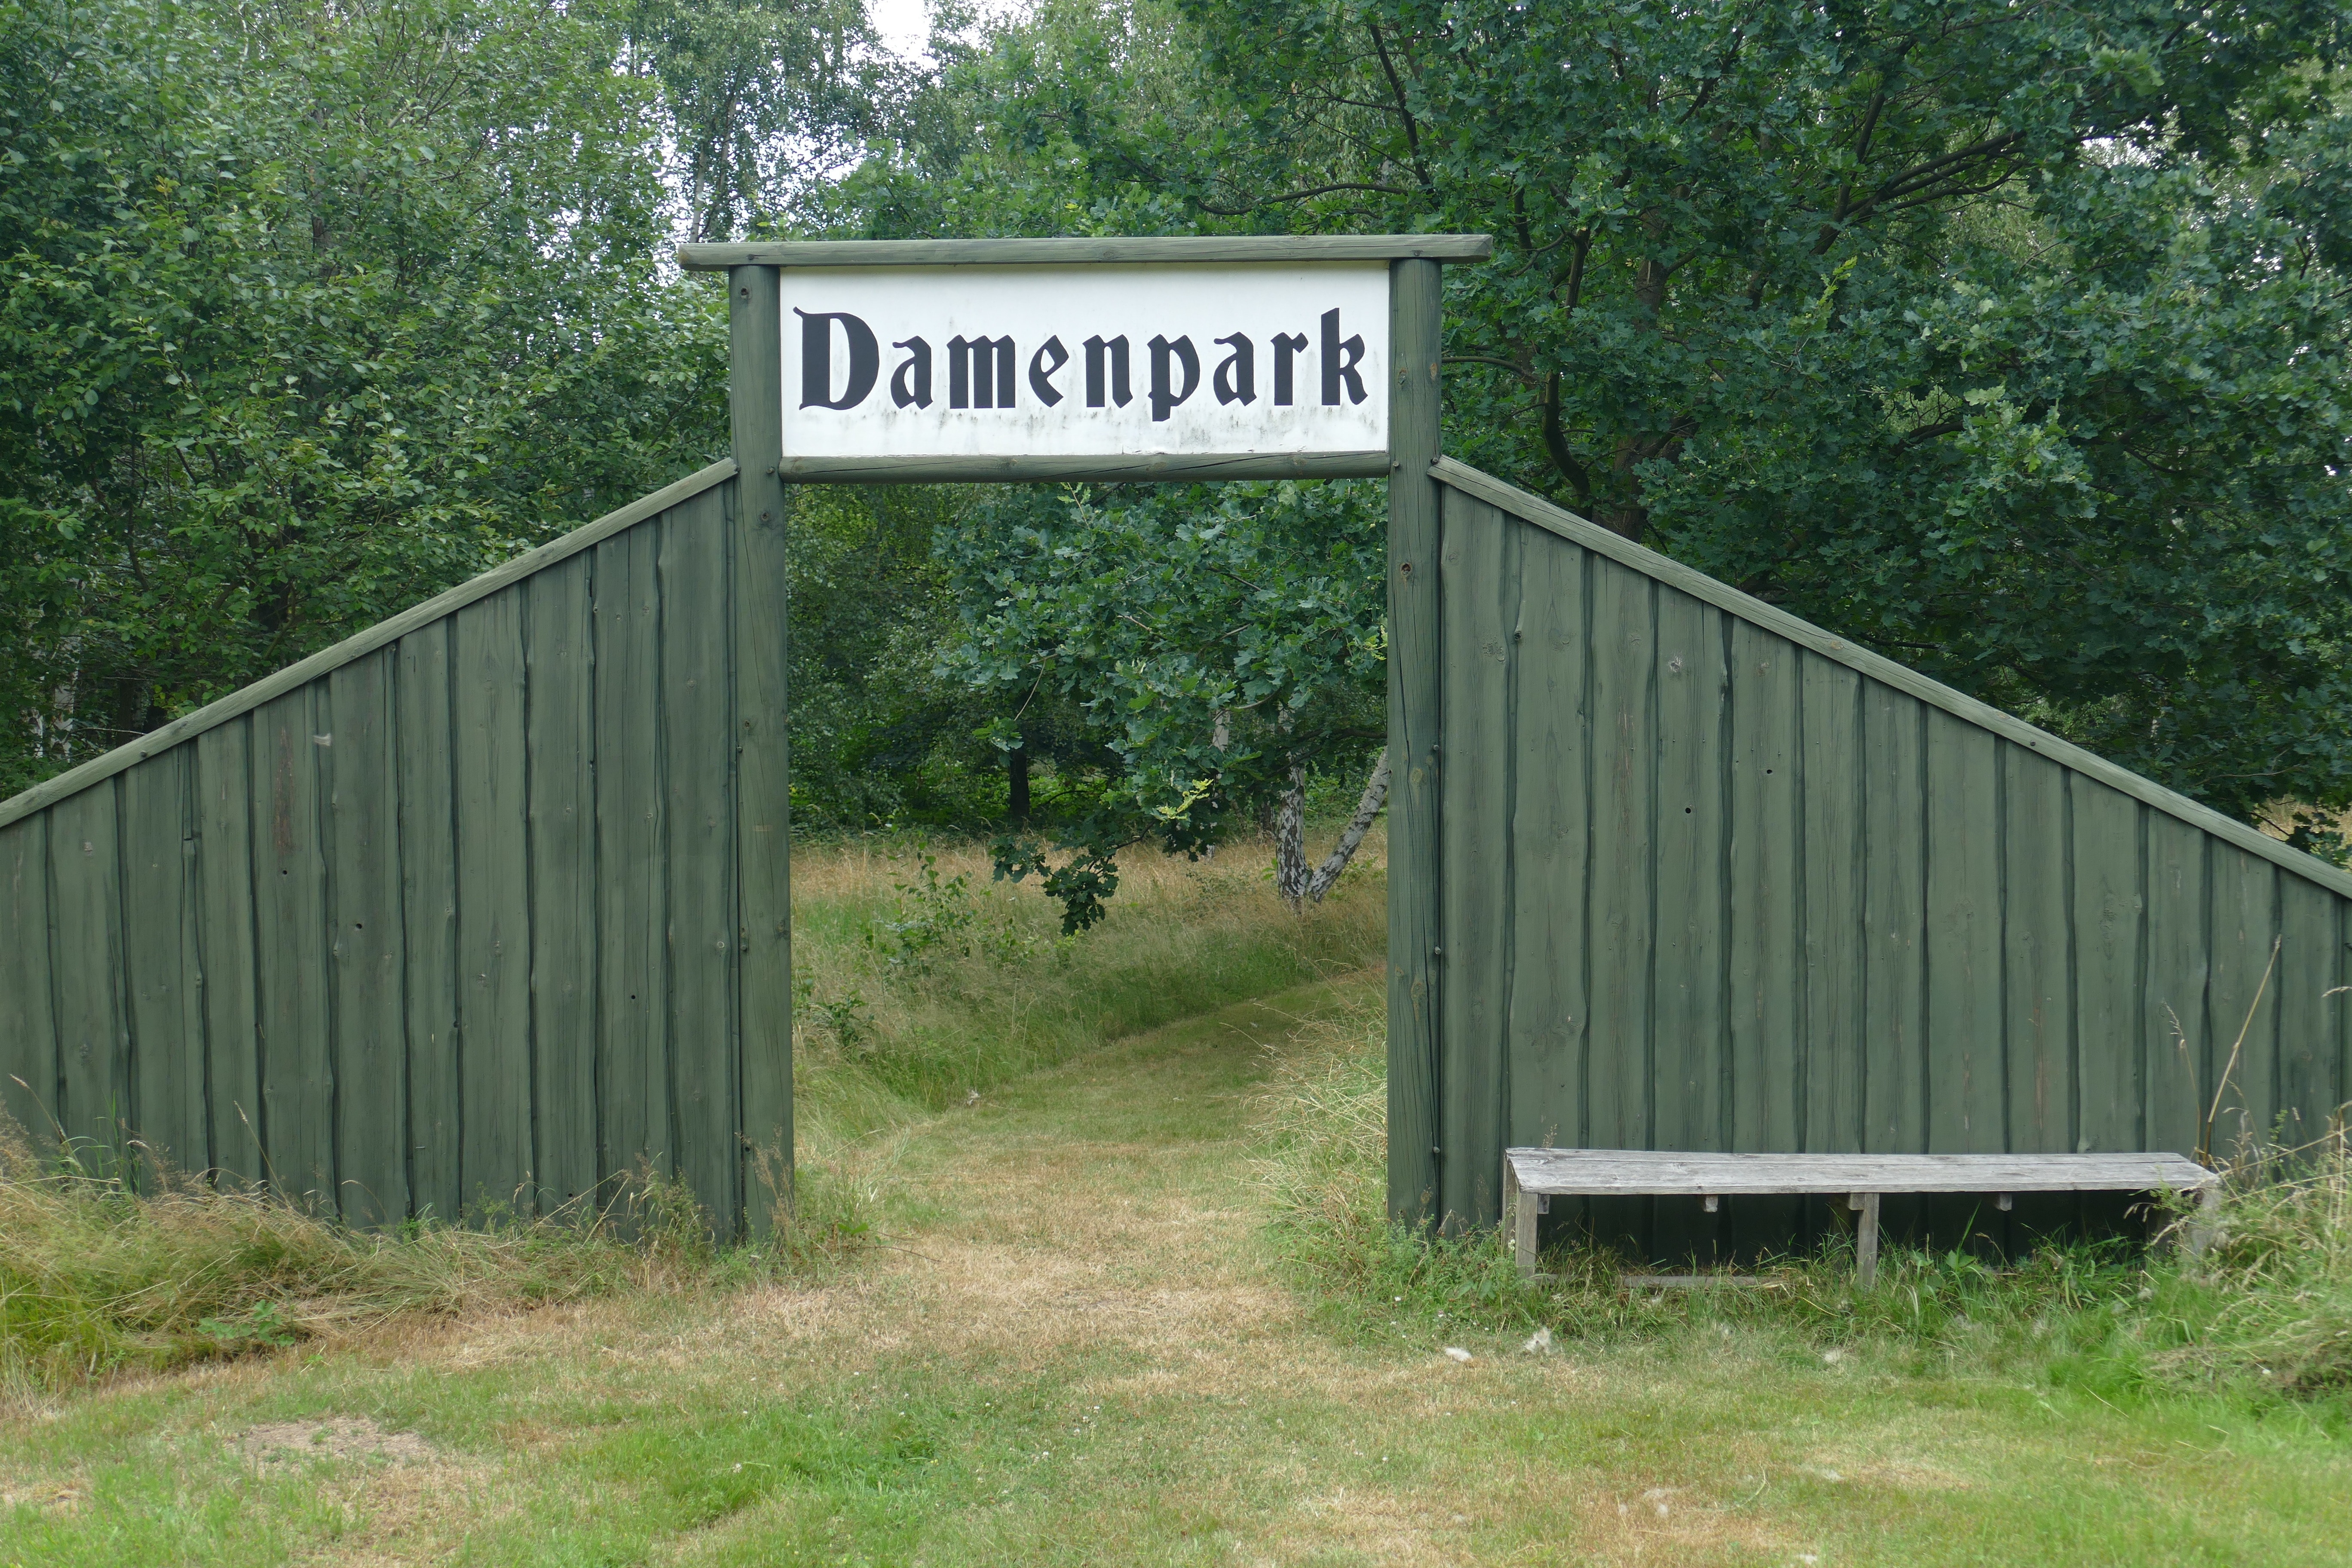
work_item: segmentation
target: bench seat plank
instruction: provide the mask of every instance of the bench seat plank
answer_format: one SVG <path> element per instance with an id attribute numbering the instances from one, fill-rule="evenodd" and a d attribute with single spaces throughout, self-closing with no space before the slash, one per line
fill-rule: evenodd
<path id="1" fill-rule="evenodd" d="M 2198 1191 L 2219 1180 L 2215 1173 L 2176 1153 L 1990 1154 L 1723 1153 L 1652 1151 L 1514 1148 L 1505 1151 L 1509 1175 L 1519 1191 L 1542 1195 L 1928 1194 L 2008 1194 L 2031 1192 Z"/>

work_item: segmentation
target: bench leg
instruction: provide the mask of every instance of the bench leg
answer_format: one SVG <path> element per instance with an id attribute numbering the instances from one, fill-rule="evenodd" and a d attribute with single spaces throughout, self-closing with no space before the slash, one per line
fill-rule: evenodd
<path id="1" fill-rule="evenodd" d="M 1881 1194 L 1874 1193 L 1850 1194 L 1849 1206 L 1860 1215 L 1857 1224 L 1855 1277 L 1857 1288 L 1865 1290 L 1874 1288 L 1877 1268 Z"/>
<path id="2" fill-rule="evenodd" d="M 1538 1206 L 1532 1196 L 1520 1190 L 1514 1173 L 1507 1158 L 1504 1172 L 1506 1216 L 1512 1228 L 1517 1273 L 1523 1278 L 1532 1277 L 1536 1271 L 1538 1259 Z"/>
<path id="3" fill-rule="evenodd" d="M 2219 1181 L 2204 1185 L 2200 1192 L 2197 1214 L 2187 1226 L 2184 1240 L 2184 1250 L 2192 1258 L 2201 1257 L 2210 1246 L 2216 1230 L 2222 1189 Z"/>

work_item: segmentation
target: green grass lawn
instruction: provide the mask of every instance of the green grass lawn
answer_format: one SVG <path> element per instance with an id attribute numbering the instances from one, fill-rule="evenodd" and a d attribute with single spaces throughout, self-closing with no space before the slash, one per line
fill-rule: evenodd
<path id="1" fill-rule="evenodd" d="M 2352 1552 L 2352 1455 L 2336 1404 L 2070 1377 L 2062 1357 L 1937 1355 L 1900 1332 L 1760 1313 L 1718 1319 L 1701 1308 L 1563 1334 L 1549 1354 L 1521 1351 L 1528 1303 L 1460 1293 L 1462 1268 L 1408 1279 L 1385 1306 L 1315 1256 L 1265 1181 L 1283 1166 L 1282 1109 L 1377 996 L 1378 975 L 1360 968 L 1107 1041 L 928 1106 L 822 1041 L 809 1054 L 854 1082 L 821 1110 L 832 1176 L 856 1191 L 876 1242 L 800 1268 L 609 1291 L 542 1308 L 415 1316 L 280 1351 L 20 1400 L 0 1425 L 0 1564 L 475 1562 L 485 1564 L 1643 1563 L 2342 1563 Z M 1288 938 L 1294 964 L 1332 963 L 1357 938 L 1326 929 Z M 903 1017 L 946 1017 L 945 993 L 916 987 L 889 1004 Z"/>

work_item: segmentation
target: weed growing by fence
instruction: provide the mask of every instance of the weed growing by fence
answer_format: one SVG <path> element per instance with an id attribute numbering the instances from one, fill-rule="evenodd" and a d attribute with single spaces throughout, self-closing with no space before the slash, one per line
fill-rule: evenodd
<path id="1" fill-rule="evenodd" d="M 2290 1153 L 2244 1149 L 2230 1163 L 2215 1241 L 2200 1259 L 2167 1244 L 2145 1252 L 2119 1240 L 2050 1244 L 2006 1264 L 1962 1249 L 1888 1248 L 1875 1289 L 1857 1291 L 1846 1244 L 1832 1240 L 1818 1256 L 1780 1258 L 1756 1269 L 1752 1287 L 1661 1291 L 1623 1288 L 1627 1260 L 1600 1248 L 1567 1246 L 1547 1249 L 1544 1282 L 1523 1281 L 1501 1237 L 1491 1231 L 1433 1240 L 1389 1223 L 1385 1210 L 1385 1026 L 1378 994 L 1365 994 L 1352 1012 L 1307 1030 L 1276 1059 L 1264 1097 L 1258 1169 L 1278 1253 L 1342 1328 L 1375 1337 L 1571 1336 L 1597 1342 L 1679 1341 L 1735 1327 L 1782 1331 L 1802 1353 L 1872 1359 L 1894 1372 L 2022 1375 L 2087 1387 L 2107 1398 L 2192 1388 L 2265 1400 L 2290 1395 L 2352 1418 L 2352 1151 L 2340 1126 L 2318 1144 Z"/>

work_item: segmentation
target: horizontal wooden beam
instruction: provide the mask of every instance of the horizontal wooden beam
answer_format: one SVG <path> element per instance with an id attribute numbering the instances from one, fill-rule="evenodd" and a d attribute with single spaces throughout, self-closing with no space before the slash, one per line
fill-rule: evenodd
<path id="1" fill-rule="evenodd" d="M 2198 1191 L 2219 1182 L 2219 1175 L 2175 1153 L 2149 1152 L 2027 1154 L 1717 1153 L 1674 1151 L 1512 1148 L 1506 1151 L 1507 1176 L 1523 1194 L 1595 1195 L 1845 1194 L 1858 1209 L 1864 1197 L 1875 1194 L 2137 1191 Z"/>
<path id="2" fill-rule="evenodd" d="M 2063 739 L 1817 626 L 1519 489 L 1453 459 L 1439 458 L 1431 472 L 1439 482 L 1483 500 L 1538 528 L 1571 541 L 2078 772 L 2287 869 L 2340 896 L 2352 897 L 2352 876 Z"/>
<path id="3" fill-rule="evenodd" d="M 524 553 L 342 641 L 135 740 L 0 803 L 0 826 L 5 826 L 386 646 L 413 631 L 591 547 L 604 540 L 736 476 L 736 463 L 729 458 Z"/>
<path id="4" fill-rule="evenodd" d="M 1166 263 L 1297 263 L 1423 258 L 1444 261 L 1484 261 L 1492 255 L 1492 237 L 1485 235 L 1393 235 L 1373 236 L 1188 237 L 1090 238 L 781 241 L 762 244 L 691 244 L 678 247 L 677 260 L 687 270 L 721 270 L 742 264 L 793 268 L 1051 265 Z"/>
<path id="5" fill-rule="evenodd" d="M 1318 454 L 1144 454 L 1086 457 L 964 457 L 787 458 L 783 473 L 794 482 L 896 484 L 971 481 L 1164 482 L 1259 479 L 1326 479 L 1383 476 L 1391 472 L 1391 460 L 1385 450 Z"/>

